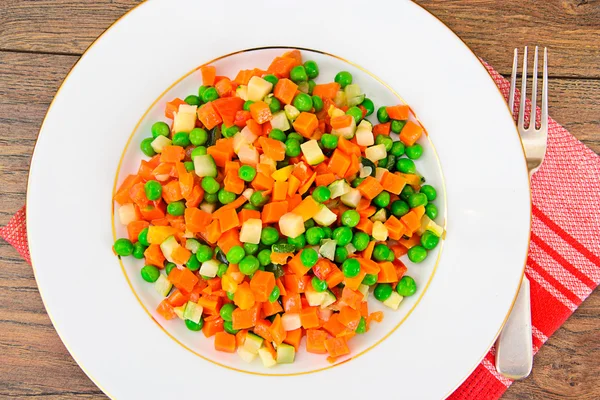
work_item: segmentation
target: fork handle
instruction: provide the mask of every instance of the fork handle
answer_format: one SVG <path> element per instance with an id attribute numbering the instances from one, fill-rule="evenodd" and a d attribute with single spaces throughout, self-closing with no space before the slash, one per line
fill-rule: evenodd
<path id="1" fill-rule="evenodd" d="M 522 379 L 528 376 L 532 370 L 533 356 L 531 315 L 530 298 L 530 287 L 529 280 L 524 276 L 515 304 L 505 325 L 496 343 L 496 367 L 499 373 L 508 378 L 517 380 Z"/>

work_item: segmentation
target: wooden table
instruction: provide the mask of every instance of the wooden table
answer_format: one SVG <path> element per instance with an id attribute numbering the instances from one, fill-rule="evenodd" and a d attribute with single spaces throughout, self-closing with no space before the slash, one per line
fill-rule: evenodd
<path id="1" fill-rule="evenodd" d="M 140 2 L 133 0 L 0 0 L 0 225 L 4 225 L 25 202 L 27 177 L 31 155 L 40 126 L 50 102 L 63 79 L 89 44 L 114 21 Z M 510 75 L 513 48 L 536 44 L 550 47 L 550 114 L 573 134 L 596 152 L 600 152 L 600 1 L 596 0 L 477 0 L 452 0 L 442 1 L 424 0 L 418 2 L 437 16 L 465 40 L 475 52 L 489 62 L 504 75 Z M 76 364 L 58 337 L 44 309 L 31 269 L 10 245 L 0 242 L 0 397 L 25 397 L 101 399 L 105 397 Z M 600 293 L 597 289 L 536 355 L 532 376 L 512 385 L 503 397 L 510 399 L 600 398 Z"/>

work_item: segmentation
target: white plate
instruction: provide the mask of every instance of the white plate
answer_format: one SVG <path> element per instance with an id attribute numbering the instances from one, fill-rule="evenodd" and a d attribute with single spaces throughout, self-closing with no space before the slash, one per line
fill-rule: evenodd
<path id="1" fill-rule="evenodd" d="M 176 398 L 190 393 L 261 398 L 264 389 L 292 398 L 305 398 L 304 391 L 289 391 L 289 385 L 321 388 L 320 394 L 359 398 L 392 391 L 408 398 L 443 398 L 459 385 L 476 366 L 495 339 L 511 307 L 523 273 L 530 226 L 529 184 L 521 144 L 505 102 L 483 67 L 466 46 L 438 20 L 411 2 L 381 3 L 367 9 L 362 1 L 324 2 L 315 10 L 270 0 L 262 9 L 241 0 L 206 6 L 197 1 L 156 1 L 144 3 L 119 21 L 95 42 L 68 76 L 52 104 L 42 127 L 32 162 L 27 203 L 29 242 L 36 278 L 49 315 L 69 351 L 94 382 L 112 398 Z M 420 284 L 420 293 L 360 339 L 350 361 L 312 374 L 300 374 L 329 367 L 322 359 L 300 354 L 297 365 L 266 371 L 259 365 L 241 365 L 237 359 L 212 351 L 210 341 L 162 321 L 165 331 L 145 313 L 135 296 L 151 311 L 157 301 L 142 283 L 134 263 L 126 263 L 127 280 L 111 251 L 111 198 L 115 176 L 135 169 L 138 145 L 169 96 L 189 92 L 198 85 L 198 73 L 189 75 L 153 106 L 165 89 L 197 66 L 227 54 L 271 45 L 320 50 L 349 60 L 365 70 L 347 66 L 378 105 L 389 100 L 390 93 L 364 71 L 371 72 L 401 95 L 411 106 L 425 126 L 438 151 L 446 187 L 437 206 L 446 201 L 447 235 L 437 271 L 425 293 L 437 257 L 430 256 L 426 265 L 408 267 Z M 214 63 L 225 70 L 264 64 L 276 49 L 242 53 Z M 418 168 L 440 189 L 442 175 L 430 147 Z M 344 62 L 322 54 L 308 54 L 322 65 L 322 76 L 329 81 Z M 119 171 L 120 157 L 133 131 L 133 139 Z M 292 374 L 284 377 L 264 377 L 257 374 Z M 241 373 L 230 368 L 242 369 L 255 374 Z M 401 326 L 383 340 L 403 320 Z"/>

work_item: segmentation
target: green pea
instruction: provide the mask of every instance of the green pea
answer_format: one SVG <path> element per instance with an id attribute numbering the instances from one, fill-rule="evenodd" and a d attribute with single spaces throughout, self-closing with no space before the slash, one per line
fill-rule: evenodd
<path id="1" fill-rule="evenodd" d="M 210 204 L 214 204 L 218 202 L 218 195 L 215 193 L 205 193 L 204 197 L 204 201 Z"/>
<path id="2" fill-rule="evenodd" d="M 285 133 L 282 130 L 278 129 L 275 128 L 274 130 L 273 128 L 269 134 L 269 138 L 277 140 L 282 142 L 286 142 L 285 141 L 287 137 Z"/>
<path id="3" fill-rule="evenodd" d="M 197 251 L 196 252 L 196 256 L 199 262 L 205 262 L 211 260 L 213 256 L 213 251 L 211 247 L 207 245 L 200 245 Z"/>
<path id="4" fill-rule="evenodd" d="M 274 228 L 269 226 L 262 229 L 261 234 L 261 243 L 269 246 L 275 243 L 279 240 L 279 232 Z"/>
<path id="5" fill-rule="evenodd" d="M 273 252 L 269 249 L 263 249 L 258 253 L 257 258 L 258 259 L 261 266 L 266 266 L 270 264 L 271 262 L 271 252 Z"/>
<path id="6" fill-rule="evenodd" d="M 388 256 L 387 261 L 391 262 L 395 261 L 396 257 L 393 251 L 390 250 L 388 254 Z"/>
<path id="7" fill-rule="evenodd" d="M 310 79 L 308 82 L 308 94 L 312 96 L 312 94 L 316 85 L 316 82 L 314 80 Z"/>
<path id="8" fill-rule="evenodd" d="M 150 201 L 155 201 L 160 199 L 162 195 L 162 186 L 159 182 L 154 180 L 150 180 L 145 183 L 144 188 L 146 196 Z"/>
<path id="9" fill-rule="evenodd" d="M 258 252 L 259 246 L 258 244 L 248 243 L 244 243 L 243 246 L 244 249 L 246 254 L 254 255 L 255 254 Z"/>
<path id="10" fill-rule="evenodd" d="M 380 123 L 385 123 L 389 122 L 390 119 L 386 109 L 387 108 L 383 106 L 379 108 L 377 112 L 377 118 Z"/>
<path id="11" fill-rule="evenodd" d="M 207 148 L 203 146 L 199 146 L 195 148 L 194 149 L 190 154 L 190 157 L 193 161 L 197 156 L 206 155 L 207 153 Z"/>
<path id="12" fill-rule="evenodd" d="M 195 170 L 195 169 L 194 165 L 192 161 L 185 161 L 184 164 L 184 166 L 187 172 L 190 172 Z"/>
<path id="13" fill-rule="evenodd" d="M 143 259 L 144 257 L 144 253 L 146 249 L 146 246 L 145 246 L 141 243 L 138 241 L 133 245 L 133 249 L 132 254 L 134 258 L 139 259 Z"/>
<path id="14" fill-rule="evenodd" d="M 230 192 L 222 188 L 221 188 L 218 193 L 218 199 L 223 205 L 231 203 L 236 200 L 236 194 L 232 192 Z"/>
<path id="15" fill-rule="evenodd" d="M 359 224 L 360 218 L 360 214 L 355 210 L 347 210 L 342 214 L 341 219 L 342 224 L 349 227 L 354 227 Z"/>
<path id="16" fill-rule="evenodd" d="M 246 255 L 245 251 L 242 246 L 236 245 L 232 247 L 231 247 L 226 256 L 228 262 L 232 264 L 239 264 L 240 262 Z"/>
<path id="17" fill-rule="evenodd" d="M 319 112 L 323 109 L 324 105 L 323 101 L 320 96 L 314 95 L 312 97 L 313 106 L 315 110 L 315 112 Z"/>
<path id="18" fill-rule="evenodd" d="M 217 90 L 213 87 L 207 87 L 202 94 L 201 98 L 204 103 L 207 103 L 211 101 L 217 100 L 219 97 Z"/>
<path id="19" fill-rule="evenodd" d="M 246 100 L 243 105 L 243 110 L 246 111 L 250 111 L 250 106 L 255 102 L 251 100 Z"/>
<path id="20" fill-rule="evenodd" d="M 356 178 L 351 182 L 351 186 L 354 188 L 357 188 L 365 179 L 366 178 Z"/>
<path id="21" fill-rule="evenodd" d="M 292 244 L 296 247 L 296 251 L 298 251 L 306 246 L 307 241 L 305 235 L 306 234 L 301 234 L 297 237 L 293 238 L 288 237 L 287 239 L 287 243 Z"/>
<path id="22" fill-rule="evenodd" d="M 416 171 L 416 167 L 414 163 L 411 159 L 405 158 L 399 158 L 396 163 L 396 169 L 401 172 L 403 173 L 410 174 L 414 174 Z"/>
<path id="23" fill-rule="evenodd" d="M 410 211 L 410 208 L 406 202 L 402 200 L 397 200 L 392 203 L 391 207 L 391 211 L 394 216 L 398 218 L 402 217 Z"/>
<path id="24" fill-rule="evenodd" d="M 189 135 L 189 139 L 192 145 L 197 146 L 203 145 L 207 142 L 208 138 L 208 134 L 206 130 L 201 128 L 195 128 L 190 131 Z"/>
<path id="25" fill-rule="evenodd" d="M 353 246 L 354 246 L 357 251 L 361 251 L 365 250 L 368 246 L 370 239 L 369 235 L 364 232 L 359 231 L 354 233 L 352 241 Z"/>
<path id="26" fill-rule="evenodd" d="M 288 157 L 296 157 L 300 155 L 301 151 L 300 143 L 297 139 L 291 138 L 289 137 L 292 135 L 288 135 L 288 138 L 285 143 L 286 148 L 285 152 Z"/>
<path id="27" fill-rule="evenodd" d="M 221 185 L 217 182 L 215 178 L 208 176 L 202 178 L 201 185 L 205 192 L 211 194 L 216 194 L 219 190 Z"/>
<path id="28" fill-rule="evenodd" d="M 278 286 L 275 286 L 272 291 L 269 297 L 269 302 L 273 303 L 278 300 L 278 299 L 280 295 L 280 290 Z"/>
<path id="29" fill-rule="evenodd" d="M 335 229 L 332 236 L 339 246 L 345 246 L 351 242 L 353 235 L 352 231 L 349 227 L 345 226 L 343 226 Z"/>
<path id="30" fill-rule="evenodd" d="M 408 276 L 403 276 L 401 280 L 397 283 L 396 289 L 397 293 L 404 297 L 408 297 L 414 295 L 417 289 L 416 283 L 412 277 Z"/>
<path id="31" fill-rule="evenodd" d="M 388 192 L 384 190 L 380 193 L 373 199 L 373 203 L 379 208 L 383 208 L 388 206 L 390 202 L 390 197 L 391 199 L 389 192 Z"/>
<path id="32" fill-rule="evenodd" d="M 251 255 L 247 255 L 239 262 L 238 267 L 239 269 L 243 274 L 248 276 L 254 274 L 258 269 L 260 265 L 260 264 L 257 258 Z"/>
<path id="33" fill-rule="evenodd" d="M 373 286 L 376 282 L 377 284 L 378 276 L 374 274 L 366 274 L 364 278 L 363 279 L 362 284 L 369 286 Z"/>
<path id="34" fill-rule="evenodd" d="M 251 182 L 256 176 L 257 173 L 255 168 L 251 166 L 247 165 L 242 165 L 238 171 L 238 176 L 243 180 L 247 182 Z"/>
<path id="35" fill-rule="evenodd" d="M 433 220 L 438 217 L 438 210 L 436 205 L 432 203 L 428 203 L 425 207 L 425 212 L 428 217 Z"/>
<path id="36" fill-rule="evenodd" d="M 309 80 L 308 79 L 308 77 L 307 72 L 304 66 L 300 65 L 292 68 L 290 72 L 290 78 L 293 82 L 297 83 L 301 82 Z"/>
<path id="37" fill-rule="evenodd" d="M 184 100 L 188 105 L 197 106 L 201 104 L 201 99 L 199 96 L 193 95 L 188 95 Z"/>
<path id="38" fill-rule="evenodd" d="M 386 151 L 386 152 L 390 152 L 393 146 L 393 139 L 386 135 L 380 134 L 375 139 L 375 144 L 384 144 Z"/>
<path id="39" fill-rule="evenodd" d="M 242 206 L 243 209 L 255 210 L 259 210 L 259 208 L 250 203 L 247 203 Z"/>
<path id="40" fill-rule="evenodd" d="M 332 237 L 332 231 L 330 227 L 327 227 L 323 226 L 325 227 L 321 227 L 324 236 L 323 239 L 331 239 Z"/>
<path id="41" fill-rule="evenodd" d="M 342 89 L 346 87 L 348 85 L 352 83 L 353 79 L 353 78 L 350 72 L 346 71 L 341 71 L 335 76 L 334 81 L 340 85 Z"/>
<path id="42" fill-rule="evenodd" d="M 410 208 L 414 208 L 420 206 L 425 206 L 427 203 L 427 197 L 425 194 L 421 193 L 416 193 L 412 195 L 411 195 L 408 200 L 408 204 Z"/>
<path id="43" fill-rule="evenodd" d="M 334 261 L 339 264 L 343 263 L 348 257 L 348 252 L 346 248 L 344 247 L 337 246 L 335 250 L 334 257 Z"/>
<path id="44" fill-rule="evenodd" d="M 235 305 L 231 303 L 227 303 L 222 306 L 219 313 L 221 317 L 224 321 L 232 321 L 232 314 L 236 307 Z"/>
<path id="45" fill-rule="evenodd" d="M 150 244 L 147 239 L 148 229 L 149 228 L 144 228 L 138 235 L 138 240 L 141 244 L 145 246 L 149 246 Z"/>
<path id="46" fill-rule="evenodd" d="M 374 249 L 373 252 L 373 258 L 377 261 L 381 261 L 379 262 L 385 261 L 387 260 L 391 251 L 386 245 L 382 244 L 376 244 Z"/>
<path id="47" fill-rule="evenodd" d="M 433 233 L 429 231 L 425 231 L 421 237 L 421 244 L 425 249 L 430 250 L 434 249 L 438 244 L 440 239 L 438 236 Z"/>
<path id="48" fill-rule="evenodd" d="M 316 188 L 315 188 L 312 194 L 312 196 L 317 202 L 321 203 L 325 202 L 329 200 L 331 196 L 331 192 L 329 188 L 325 186 L 320 186 Z"/>
<path id="49" fill-rule="evenodd" d="M 314 276 L 311 281 L 311 284 L 313 288 L 316 292 L 323 292 L 327 290 L 328 289 L 328 285 L 326 281 L 318 278 L 319 277 Z"/>
<path id="50" fill-rule="evenodd" d="M 304 225 L 306 230 L 310 228 L 315 226 L 315 223 L 313 219 L 311 218 L 304 222 Z"/>
<path id="51" fill-rule="evenodd" d="M 425 248 L 419 245 L 413 247 L 408 250 L 408 257 L 411 261 L 415 263 L 419 263 L 423 261 L 427 256 L 427 252 Z"/>
<path id="52" fill-rule="evenodd" d="M 152 137 L 155 138 L 159 136 L 164 136 L 168 137 L 170 134 L 170 128 L 168 124 L 164 122 L 160 121 L 153 124 L 151 129 Z"/>
<path id="53" fill-rule="evenodd" d="M 222 278 L 222 276 L 226 274 L 228 267 L 228 265 L 224 263 L 220 263 L 218 267 L 217 273 L 217 277 Z"/>
<path id="54" fill-rule="evenodd" d="M 274 75 L 270 74 L 268 75 L 266 75 L 262 78 L 265 80 L 268 82 L 269 82 L 274 86 L 276 85 L 279 79 Z"/>
<path id="55" fill-rule="evenodd" d="M 204 324 L 204 320 L 201 318 L 199 322 L 200 323 L 197 323 L 191 320 L 187 319 L 185 320 L 185 324 L 188 329 L 192 331 L 200 331 L 202 328 Z"/>
<path id="56" fill-rule="evenodd" d="M 238 126 L 234 125 L 233 126 L 227 127 L 223 129 L 222 127 L 222 135 L 226 138 L 230 138 L 234 136 L 240 131 L 240 128 Z"/>
<path id="57" fill-rule="evenodd" d="M 359 275 L 360 271 L 360 262 L 356 259 L 347 259 L 343 262 L 342 267 L 342 271 L 345 277 L 349 278 L 353 278 Z"/>
<path id="58" fill-rule="evenodd" d="M 359 124 L 363 117 L 362 110 L 356 106 L 352 106 L 354 107 L 350 107 L 346 112 L 346 115 L 351 115 L 354 119 L 357 125 Z"/>
<path id="59" fill-rule="evenodd" d="M 370 116 L 374 112 L 375 108 L 374 104 L 372 100 L 368 98 L 365 98 L 361 104 L 366 110 L 366 116 Z"/>
<path id="60" fill-rule="evenodd" d="M 309 79 L 315 79 L 319 74 L 319 68 L 316 62 L 311 60 L 307 60 L 304 64 L 304 68 L 307 75 Z"/>
<path id="61" fill-rule="evenodd" d="M 311 96 L 305 93 L 298 93 L 293 100 L 293 106 L 297 108 L 300 112 L 310 112 L 313 107 L 312 99 Z"/>
<path id="62" fill-rule="evenodd" d="M 306 238 L 306 242 L 310 245 L 319 245 L 322 239 L 323 241 L 325 234 L 322 228 L 320 227 L 316 227 L 316 226 L 308 229 L 305 234 Z"/>
<path id="63" fill-rule="evenodd" d="M 200 86 L 198 91 L 198 95 L 202 100 L 202 96 L 203 94 L 209 86 L 201 85 L 203 86 Z"/>
<path id="64" fill-rule="evenodd" d="M 223 325 L 224 331 L 232 335 L 235 335 L 240 331 L 233 328 L 233 324 L 232 321 L 224 321 Z"/>
<path id="65" fill-rule="evenodd" d="M 356 330 L 355 328 L 355 333 L 358 334 L 362 334 L 366 333 L 366 321 L 364 317 L 361 317 L 358 324 Z"/>
<path id="66" fill-rule="evenodd" d="M 269 196 L 264 196 L 262 191 L 256 191 L 251 195 L 250 200 L 251 204 L 257 207 L 261 207 L 269 201 Z"/>
<path id="67" fill-rule="evenodd" d="M 231 301 L 234 301 L 234 293 L 230 292 L 226 292 L 226 294 L 227 298 Z"/>
<path id="68" fill-rule="evenodd" d="M 310 248 L 304 248 L 300 254 L 300 260 L 305 267 L 311 268 L 315 265 L 318 260 L 318 254 L 314 249 Z"/>
<path id="69" fill-rule="evenodd" d="M 400 133 L 407 121 L 393 120 L 391 124 L 391 128 L 392 132 L 396 133 Z"/>
<path id="70" fill-rule="evenodd" d="M 151 144 L 153 140 L 152 138 L 147 138 L 143 140 L 142 140 L 140 144 L 140 148 L 141 150 L 144 154 L 145 155 L 149 157 L 153 157 L 156 153 L 151 145 Z"/>
<path id="71" fill-rule="evenodd" d="M 383 302 L 388 299 L 391 295 L 393 291 L 392 286 L 388 283 L 379 283 L 375 288 L 373 293 L 375 298 L 380 301 Z"/>
<path id="72" fill-rule="evenodd" d="M 323 147 L 323 148 L 332 150 L 337 148 L 338 144 L 338 137 L 334 135 L 325 133 L 326 134 L 323 134 L 320 140 Z"/>
<path id="73" fill-rule="evenodd" d="M 275 97 L 268 97 L 265 101 L 269 106 L 271 113 L 275 113 L 281 110 L 282 106 L 281 107 L 281 102 Z"/>
<path id="74" fill-rule="evenodd" d="M 390 153 L 396 157 L 399 157 L 405 154 L 405 145 L 400 141 L 394 141 L 391 149 Z"/>
<path id="75" fill-rule="evenodd" d="M 288 135 L 288 139 L 294 139 L 301 143 L 304 141 L 304 138 L 299 134 L 295 132 L 290 132 Z"/>
<path id="76" fill-rule="evenodd" d="M 176 264 L 171 262 L 167 262 L 165 265 L 165 271 L 167 276 L 169 275 L 174 268 L 176 268 Z"/>
<path id="77" fill-rule="evenodd" d="M 195 254 L 192 254 L 188 260 L 186 264 L 186 266 L 189 270 L 194 271 L 196 271 L 200 269 L 200 263 L 197 258 Z"/>
<path id="78" fill-rule="evenodd" d="M 141 270 L 141 275 L 144 280 L 151 283 L 155 282 L 159 277 L 160 275 L 160 270 L 156 267 L 152 265 L 145 265 Z"/>
<path id="79" fill-rule="evenodd" d="M 422 156 L 423 152 L 423 148 L 420 144 L 416 143 L 416 144 L 407 147 L 406 150 L 406 154 L 409 158 L 414 160 L 418 159 Z"/>
<path id="80" fill-rule="evenodd" d="M 408 201 L 408 199 L 411 195 L 415 193 L 414 189 L 409 185 L 405 185 L 400 195 L 400 198 L 405 201 Z"/>
<path id="81" fill-rule="evenodd" d="M 437 193 L 434 187 L 430 185 L 423 185 L 420 190 L 420 192 L 426 195 L 428 201 L 434 201 L 437 197 Z"/>
<path id="82" fill-rule="evenodd" d="M 167 213 L 174 216 L 180 216 L 184 215 L 185 209 L 185 203 L 182 201 L 176 201 L 169 204 L 168 203 L 167 209 Z"/>

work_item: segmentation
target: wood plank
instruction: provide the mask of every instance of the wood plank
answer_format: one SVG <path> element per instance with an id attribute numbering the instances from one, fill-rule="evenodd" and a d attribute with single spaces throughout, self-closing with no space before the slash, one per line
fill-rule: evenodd
<path id="1" fill-rule="evenodd" d="M 551 53 L 551 71 L 554 76 L 587 77 L 600 77 L 600 30 L 597 25 L 600 18 L 600 2 L 596 0 L 589 1 L 569 0 L 506 0 L 502 1 L 490 0 L 416 0 L 439 18 L 458 34 L 472 49 L 502 73 L 511 73 L 511 48 L 537 44 L 550 47 Z M 73 0 L 0 0 L 0 9 L 5 10 L 6 20 L 0 24 L 0 49 L 79 54 L 116 19 L 140 2 L 136 0 L 98 0 L 90 3 Z"/>

